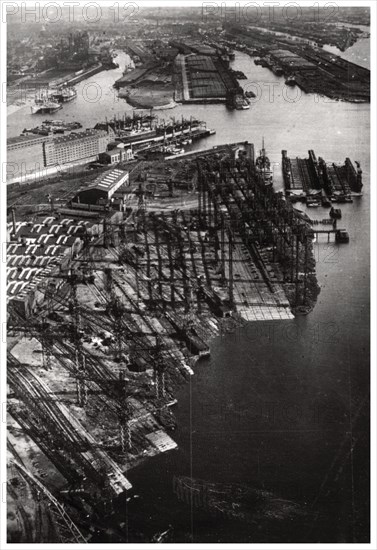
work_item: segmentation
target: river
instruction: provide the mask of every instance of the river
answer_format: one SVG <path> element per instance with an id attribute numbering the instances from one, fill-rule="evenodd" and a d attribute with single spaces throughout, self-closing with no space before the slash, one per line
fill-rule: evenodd
<path id="1" fill-rule="evenodd" d="M 267 69 L 255 65 L 249 56 L 238 52 L 232 67 L 244 71 L 249 80 L 240 82 L 259 94 L 249 111 L 229 111 L 222 105 L 198 106 L 180 106 L 170 111 L 155 111 L 163 118 L 195 115 L 216 130 L 216 134 L 192 147 L 198 149 L 228 142 L 248 140 L 260 147 L 263 135 L 267 151 L 274 164 L 276 189 L 282 188 L 281 150 L 286 148 L 289 156 L 306 155 L 310 148 L 328 161 L 344 161 L 346 155 L 360 161 L 363 170 L 364 196 L 342 207 L 341 225 L 350 233 L 350 244 L 340 246 L 316 243 L 317 270 L 321 291 L 315 310 L 307 316 L 274 323 L 249 323 L 246 328 L 211 342 L 211 359 L 199 361 L 189 383 L 179 391 L 175 410 L 178 426 L 173 435 L 179 446 L 177 450 L 153 458 L 127 474 L 138 497 L 120 503 L 114 518 L 114 526 L 126 521 L 125 540 L 147 542 L 154 534 L 172 527 L 171 536 L 174 542 L 368 542 L 369 438 L 369 303 L 370 105 L 333 101 L 285 87 L 283 78 L 276 77 Z M 279 497 L 293 500 L 303 507 L 306 519 L 298 531 L 287 522 L 282 525 L 271 523 L 267 531 L 252 525 L 216 519 L 177 500 L 172 489 L 173 475 L 184 475 L 215 482 L 230 482 L 269 490 Z M 89 81 L 102 88 L 101 102 L 86 102 L 81 93 L 88 82 L 78 85 L 79 97 L 54 117 L 81 121 L 85 127 L 130 108 L 123 100 L 117 101 L 111 87 L 113 80 L 121 75 L 121 68 L 91 77 Z M 15 135 L 34 118 L 22 109 L 8 118 L 8 135 Z M 309 212 L 313 217 L 326 218 L 325 210 L 321 208 Z"/>

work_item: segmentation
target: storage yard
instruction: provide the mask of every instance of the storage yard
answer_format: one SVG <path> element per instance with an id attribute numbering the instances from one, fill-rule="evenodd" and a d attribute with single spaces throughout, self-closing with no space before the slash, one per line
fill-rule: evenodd
<path id="1" fill-rule="evenodd" d="M 225 103 L 228 94 L 232 94 L 239 90 L 238 82 L 229 66 L 229 57 L 222 53 L 227 49 L 220 46 L 215 48 L 203 43 L 185 39 L 184 41 L 172 40 L 162 50 L 157 52 L 157 57 L 153 57 L 147 45 L 143 43 L 128 45 L 127 49 L 132 57 L 136 68 L 125 72 L 123 76 L 115 82 L 114 86 L 119 89 L 119 96 L 124 97 L 133 105 L 147 108 L 174 105 L 174 103 Z"/>

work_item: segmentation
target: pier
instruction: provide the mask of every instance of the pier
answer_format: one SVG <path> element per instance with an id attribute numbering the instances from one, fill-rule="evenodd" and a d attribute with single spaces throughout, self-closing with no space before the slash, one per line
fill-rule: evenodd
<path id="1" fill-rule="evenodd" d="M 327 234 L 327 242 L 330 242 L 332 234 L 334 237 L 335 242 L 347 242 L 345 241 L 339 240 L 340 236 L 346 234 L 348 235 L 346 230 L 344 229 L 313 229 L 313 232 L 317 239 L 319 235 L 323 234 Z"/>

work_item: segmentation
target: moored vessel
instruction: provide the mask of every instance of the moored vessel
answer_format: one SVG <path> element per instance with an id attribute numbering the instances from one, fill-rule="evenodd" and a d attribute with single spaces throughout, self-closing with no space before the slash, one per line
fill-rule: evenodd
<path id="1" fill-rule="evenodd" d="M 348 243 L 349 241 L 349 235 L 347 231 L 342 229 L 340 229 L 336 231 L 335 236 L 335 241 L 340 244 L 343 243 Z"/>
<path id="2" fill-rule="evenodd" d="M 283 74 L 283 69 L 280 67 L 276 65 L 275 64 L 272 68 L 273 73 L 277 76 L 282 76 Z"/>
<path id="3" fill-rule="evenodd" d="M 41 114 L 45 113 L 50 114 L 55 112 L 62 108 L 62 105 L 58 102 L 53 100 L 48 90 L 45 89 L 40 91 L 38 95 L 35 96 L 34 104 L 31 105 L 31 114 Z"/>
<path id="4" fill-rule="evenodd" d="M 295 75 L 289 75 L 285 81 L 285 84 L 288 86 L 295 86 L 296 84 L 296 80 L 294 76 Z"/>
<path id="5" fill-rule="evenodd" d="M 73 100 L 77 97 L 77 92 L 75 88 L 73 87 L 66 86 L 62 86 L 52 91 L 51 95 L 51 99 L 60 103 L 65 103 L 69 102 Z"/>
<path id="6" fill-rule="evenodd" d="M 341 219 L 342 216 L 341 209 L 337 209 L 333 207 L 331 207 L 329 214 L 331 218 L 336 219 Z"/>
<path id="7" fill-rule="evenodd" d="M 58 103 L 47 98 L 46 99 L 40 100 L 36 100 L 36 102 L 31 107 L 31 113 L 34 114 L 51 114 L 56 112 L 60 109 L 62 108 L 62 104 Z"/>
<path id="8" fill-rule="evenodd" d="M 259 155 L 256 159 L 255 163 L 256 169 L 263 181 L 266 186 L 272 186 L 273 182 L 273 171 L 271 168 L 271 163 L 269 158 L 266 154 L 264 143 L 264 137 L 262 143 L 262 148 Z"/>

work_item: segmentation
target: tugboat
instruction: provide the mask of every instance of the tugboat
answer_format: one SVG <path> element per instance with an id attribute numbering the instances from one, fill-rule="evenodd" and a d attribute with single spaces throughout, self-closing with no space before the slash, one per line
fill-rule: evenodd
<path id="1" fill-rule="evenodd" d="M 264 137 L 262 143 L 262 149 L 260 150 L 260 154 L 257 158 L 255 162 L 256 170 L 260 175 L 263 181 L 266 186 L 272 186 L 273 182 L 273 171 L 271 168 L 271 164 L 266 152 L 264 145 Z"/>
<path id="2" fill-rule="evenodd" d="M 294 75 L 289 75 L 291 76 L 288 76 L 285 82 L 285 85 L 290 86 L 294 86 L 296 85 L 296 81 Z"/>
<path id="3" fill-rule="evenodd" d="M 342 216 L 341 209 L 336 209 L 333 207 L 331 207 L 329 214 L 331 218 L 336 219 L 341 219 Z"/>
<path id="4" fill-rule="evenodd" d="M 244 93 L 241 87 L 238 91 L 234 92 L 235 91 L 229 92 L 227 93 L 226 104 L 227 107 L 231 109 L 242 110 L 250 109 L 250 105 L 246 97 L 244 97 Z"/>
<path id="5" fill-rule="evenodd" d="M 247 99 L 242 95 L 244 94 L 237 94 L 234 99 L 234 106 L 236 110 L 243 110 L 250 109 L 250 105 Z"/>
<path id="6" fill-rule="evenodd" d="M 275 64 L 272 68 L 273 73 L 277 76 L 282 76 L 283 74 L 283 69 L 280 67 L 276 65 Z"/>
<path id="7" fill-rule="evenodd" d="M 335 234 L 335 241 L 340 244 L 349 242 L 349 235 L 347 231 L 342 229 L 338 230 L 337 230 Z"/>

